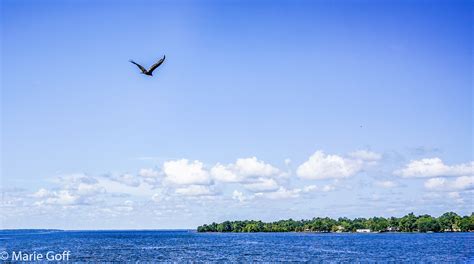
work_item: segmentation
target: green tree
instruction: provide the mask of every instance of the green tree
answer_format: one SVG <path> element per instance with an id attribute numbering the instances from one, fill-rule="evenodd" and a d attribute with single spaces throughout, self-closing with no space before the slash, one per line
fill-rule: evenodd
<path id="1" fill-rule="evenodd" d="M 303 231 L 332 232 L 342 230 L 346 232 L 353 232 L 357 229 L 365 229 L 369 228 L 374 231 L 383 231 L 390 227 L 398 227 L 400 231 L 407 232 L 411 232 L 415 231 L 426 232 L 431 231 L 435 232 L 444 231 L 474 231 L 474 212 L 469 216 L 462 217 L 452 212 L 448 212 L 437 218 L 432 217 L 429 215 L 424 215 L 417 217 L 412 213 L 408 214 L 401 218 L 392 217 L 388 219 L 381 217 L 373 217 L 369 219 L 361 218 L 357 218 L 352 220 L 344 217 L 336 220 L 326 217 L 316 217 L 310 220 L 296 220 L 290 219 L 267 223 L 260 221 L 249 220 L 241 221 L 225 221 L 221 223 L 217 223 L 205 224 L 197 228 L 197 232 L 290 232 L 295 231 L 299 232 Z"/>
<path id="2" fill-rule="evenodd" d="M 428 215 L 422 215 L 424 216 L 420 216 L 416 221 L 416 226 L 419 232 L 426 232 L 430 231 L 435 232 L 439 232 L 440 230 L 440 226 L 437 219 Z"/>
<path id="3" fill-rule="evenodd" d="M 472 216 L 466 216 L 462 217 L 460 221 L 459 222 L 459 227 L 462 232 L 474 231 L 474 213 L 470 215 Z"/>
<path id="4" fill-rule="evenodd" d="M 406 215 L 400 219 L 399 223 L 399 227 L 401 231 L 406 232 L 413 232 L 416 228 L 416 222 L 417 218 L 413 213 L 409 213 L 411 214 Z"/>
<path id="5" fill-rule="evenodd" d="M 459 229 L 459 227 L 458 226 L 461 219 L 460 216 L 453 212 L 448 212 L 446 213 L 445 213 L 441 216 L 438 219 L 440 225 L 441 231 L 455 231 Z"/>
<path id="6" fill-rule="evenodd" d="M 389 224 L 388 225 L 388 220 L 382 217 L 373 217 L 367 221 L 368 225 L 368 227 L 370 230 L 378 232 L 386 230 Z"/>
<path id="7" fill-rule="evenodd" d="M 389 221 L 388 219 L 389 225 L 389 227 L 399 227 L 399 223 L 400 219 L 395 217 L 390 217 Z"/>

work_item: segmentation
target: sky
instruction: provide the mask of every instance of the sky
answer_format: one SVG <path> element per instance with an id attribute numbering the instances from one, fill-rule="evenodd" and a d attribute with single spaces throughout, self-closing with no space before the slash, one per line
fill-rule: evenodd
<path id="1" fill-rule="evenodd" d="M 409 213 L 439 215 L 450 210 L 466 216 L 474 211 L 473 105 L 473 9 L 471 1 L 288 1 L 207 0 L 201 1 L 63 1 L 3 0 L 1 4 L 1 179 L 0 228 L 121 229 L 154 229 L 191 228 L 215 221 L 253 219 L 270 221 L 289 218 L 399 216 Z M 148 67 L 165 55 L 167 60 L 149 78 L 127 60 L 131 59 Z"/>

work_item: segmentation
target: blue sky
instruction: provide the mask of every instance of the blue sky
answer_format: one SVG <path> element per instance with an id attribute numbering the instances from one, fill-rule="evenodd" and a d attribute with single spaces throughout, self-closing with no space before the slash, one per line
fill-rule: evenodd
<path id="1" fill-rule="evenodd" d="M 192 228 L 199 224 L 230 219 L 255 219 L 272 220 L 292 217 L 402 215 L 409 212 L 439 214 L 450 209 L 466 215 L 472 211 L 474 180 L 473 172 L 472 61 L 472 4 L 468 1 L 61 1 L 7 1 L 2 1 L 2 148 L 2 212 L 1 225 L 5 228 Z M 167 58 L 152 78 L 141 75 L 128 59 L 150 66 L 165 53 Z"/>

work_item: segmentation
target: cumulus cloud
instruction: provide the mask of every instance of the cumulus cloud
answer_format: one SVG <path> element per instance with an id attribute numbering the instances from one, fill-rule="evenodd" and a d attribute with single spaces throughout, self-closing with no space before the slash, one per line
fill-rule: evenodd
<path id="1" fill-rule="evenodd" d="M 302 189 L 288 189 L 284 187 L 280 187 L 279 189 L 273 192 L 260 193 L 256 193 L 255 196 L 257 197 L 261 197 L 269 199 L 281 199 L 296 198 L 300 196 L 301 190 Z"/>
<path id="2" fill-rule="evenodd" d="M 299 191 L 297 190 L 289 190 L 284 187 L 280 187 L 277 191 L 265 193 L 257 193 L 256 192 L 255 197 L 270 199 L 280 199 L 295 198 L 299 197 Z"/>
<path id="3" fill-rule="evenodd" d="M 474 176 L 461 176 L 453 180 L 449 180 L 445 178 L 433 178 L 426 180 L 424 184 L 425 188 L 429 189 L 430 190 L 443 190 L 447 191 L 458 190 L 469 190 L 474 189 Z"/>
<path id="4" fill-rule="evenodd" d="M 373 162 L 380 160 L 382 157 L 382 155 L 378 153 L 373 152 L 366 150 L 359 150 L 351 153 L 348 155 L 351 156 L 353 158 L 366 161 L 375 161 Z"/>
<path id="5" fill-rule="evenodd" d="M 24 190 L 20 188 L 14 188 L 16 187 L 10 188 L 9 188 L 4 187 L 0 188 L 0 193 L 2 198 L 0 200 L 0 210 L 6 212 L 6 210 L 10 210 L 20 208 L 25 205 L 25 199 L 27 195 L 25 191 L 26 190 Z M 4 218 L 6 214 L 2 215 L 0 214 L 0 223 L 3 215 Z"/>
<path id="6" fill-rule="evenodd" d="M 50 196 L 50 192 L 46 189 L 44 188 L 39 189 L 36 193 L 35 193 L 31 196 L 38 198 L 45 198 L 49 196 Z"/>
<path id="7" fill-rule="evenodd" d="M 175 191 L 176 194 L 186 196 L 211 196 L 216 194 L 211 190 L 211 188 L 210 187 L 202 185 L 191 185 L 185 187 L 177 188 Z"/>
<path id="8" fill-rule="evenodd" d="M 192 162 L 185 159 L 179 159 L 181 160 L 168 161 L 163 164 L 163 171 L 165 175 L 165 180 L 172 183 L 180 185 L 207 185 L 212 183 L 211 178 L 207 170 L 205 170 L 203 163 L 197 160 Z"/>
<path id="9" fill-rule="evenodd" d="M 242 192 L 235 190 L 234 190 L 232 194 L 232 199 L 237 200 L 240 202 L 243 202 L 248 200 L 252 198 L 253 197 L 248 197 L 243 194 Z"/>
<path id="10" fill-rule="evenodd" d="M 283 176 L 286 175 L 282 171 L 275 167 L 271 165 L 259 160 L 255 156 L 250 158 L 240 158 L 233 164 L 223 165 L 219 163 L 214 166 L 211 170 L 212 177 L 218 181 L 223 182 L 242 182 L 251 181 L 251 179 L 262 178 L 270 178 Z"/>
<path id="11" fill-rule="evenodd" d="M 446 165 L 441 159 L 436 157 L 437 158 L 427 158 L 419 160 L 414 160 L 409 163 L 403 168 L 395 171 L 394 174 L 403 177 L 407 178 L 414 177 L 428 177 L 451 176 L 461 176 L 474 175 L 474 161 L 467 163 L 455 165 Z"/>
<path id="12" fill-rule="evenodd" d="M 277 190 L 279 186 L 278 186 L 277 182 L 273 179 L 267 178 L 258 178 L 256 181 L 244 184 L 243 185 L 246 189 L 255 192 L 265 192 Z"/>
<path id="13" fill-rule="evenodd" d="M 118 206 L 116 202 L 124 198 L 141 200 L 146 199 L 160 203 L 169 199 L 182 199 L 189 197 L 194 200 L 201 196 L 205 199 L 221 194 L 227 188 L 226 184 L 240 188 L 232 193 L 232 199 L 242 202 L 252 200 L 256 198 L 281 199 L 298 197 L 304 194 L 317 191 L 326 192 L 334 190 L 334 185 L 325 185 L 320 187 L 312 185 L 295 188 L 288 188 L 291 179 L 287 176 L 291 174 L 254 157 L 236 159 L 235 163 L 225 164 L 218 163 L 209 169 L 201 161 L 184 159 L 171 160 L 164 162 L 160 170 L 148 168 L 141 169 L 135 174 L 112 174 L 97 176 L 91 176 L 81 173 L 58 177 L 56 180 L 57 186 L 49 189 L 43 188 L 28 197 L 36 199 L 38 205 L 86 205 L 99 202 L 112 201 Z M 303 178 L 327 178 L 347 177 L 359 171 L 366 165 L 379 159 L 380 155 L 367 151 L 356 151 L 345 157 L 334 155 L 326 155 L 322 151 L 318 151 L 304 164 L 299 167 L 298 175 Z M 290 164 L 290 160 L 286 159 L 285 164 Z M 129 205 L 119 205 L 125 208 Z"/>
<path id="14" fill-rule="evenodd" d="M 365 166 L 372 165 L 380 158 L 380 155 L 373 152 L 362 150 L 351 153 L 347 158 L 342 156 L 325 154 L 324 152 L 319 150 L 314 153 L 309 159 L 298 167 L 296 173 L 300 178 L 317 180 L 321 179 L 340 178 L 346 178 L 354 175 L 362 170 Z"/>
<path id="15" fill-rule="evenodd" d="M 430 189 L 438 189 L 444 187 L 446 184 L 446 179 L 444 178 L 434 178 L 427 180 L 424 184 L 425 188 Z"/>
<path id="16" fill-rule="evenodd" d="M 103 199 L 107 197 L 113 199 L 118 199 L 131 196 L 145 199 L 149 199 L 157 192 L 156 187 L 150 184 L 143 178 L 131 174 L 111 175 L 91 176 L 81 173 L 55 177 L 53 181 L 57 185 L 50 188 L 41 188 L 28 197 L 35 199 L 34 204 L 39 206 L 46 205 L 71 206 L 74 205 L 91 205 L 103 202 L 109 199 Z"/>
<path id="17" fill-rule="evenodd" d="M 450 192 L 448 193 L 448 197 L 449 197 L 453 199 L 460 199 L 461 197 L 459 193 L 460 192 Z"/>
<path id="18" fill-rule="evenodd" d="M 159 172 L 153 169 L 149 169 L 143 168 L 145 169 L 140 169 L 138 173 L 138 176 L 148 178 L 155 178 L 159 176 Z"/>
<path id="19" fill-rule="evenodd" d="M 335 187 L 332 185 L 325 185 L 324 187 L 323 185 L 322 191 L 325 192 L 329 192 L 335 190 Z"/>
<path id="20" fill-rule="evenodd" d="M 134 210 L 134 202 L 129 200 L 127 200 L 120 204 L 113 206 L 113 209 L 117 212 L 130 212 Z"/>
<path id="21" fill-rule="evenodd" d="M 112 179 L 109 177 L 97 177 L 98 184 L 106 190 L 110 194 L 116 196 L 128 196 L 130 195 L 140 197 L 151 197 L 156 191 L 156 186 L 151 184 L 147 182 L 148 178 L 142 178 L 136 177 L 137 182 L 138 184 L 134 183 L 133 179 L 132 184 L 128 183 L 123 178 L 122 180 Z"/>
<path id="22" fill-rule="evenodd" d="M 105 192 L 104 188 L 97 184 L 96 180 L 88 176 L 82 175 L 70 175 L 72 176 L 60 177 L 58 181 L 62 184 L 61 188 L 53 190 L 48 190 L 44 188 L 40 189 L 31 196 L 38 199 L 35 203 L 37 205 L 69 205 L 90 204 L 94 202 L 96 196 Z"/>
<path id="23" fill-rule="evenodd" d="M 278 181 L 286 176 L 286 173 L 282 172 L 281 170 L 254 157 L 237 159 L 235 163 L 225 165 L 218 163 L 210 169 L 210 173 L 213 179 L 221 183 L 239 183 L 247 190 L 253 192 L 268 192 L 278 190 L 279 186 Z"/>
<path id="24" fill-rule="evenodd" d="M 238 182 L 242 180 L 242 177 L 239 176 L 226 166 L 222 165 L 218 163 L 213 168 L 212 166 L 211 173 L 212 177 L 218 181 L 223 182 Z"/>
<path id="25" fill-rule="evenodd" d="M 456 178 L 452 184 L 452 187 L 455 189 L 463 190 L 474 189 L 474 176 L 463 176 Z"/>
<path id="26" fill-rule="evenodd" d="M 80 204 L 81 196 L 74 194 L 69 190 L 62 190 L 50 192 L 50 191 L 43 192 L 46 190 L 42 189 L 41 194 L 37 193 L 36 192 L 35 196 L 43 199 L 35 204 L 40 205 L 46 204 L 55 205 L 73 205 Z M 41 197 L 38 196 L 41 195 Z"/>
<path id="27" fill-rule="evenodd" d="M 398 186 L 397 183 L 396 183 L 392 181 L 387 180 L 385 181 L 377 181 L 375 182 L 375 186 L 388 189 L 390 188 L 394 188 L 394 187 Z"/>
<path id="28" fill-rule="evenodd" d="M 83 173 L 73 173 L 75 174 L 71 174 L 59 176 L 53 181 L 65 187 L 73 186 L 73 187 L 79 184 L 96 184 L 97 180 L 93 177 Z"/>
<path id="29" fill-rule="evenodd" d="M 303 194 L 312 192 L 318 189 L 317 186 L 313 185 L 309 185 L 302 188 L 299 188 L 289 189 L 282 186 L 277 189 L 277 190 L 270 192 L 263 192 L 255 193 L 255 197 L 259 198 L 274 199 L 282 199 L 297 198 L 301 196 Z M 333 187 L 329 185 L 327 185 L 320 190 L 322 191 L 330 191 L 334 188 Z"/>
<path id="30" fill-rule="evenodd" d="M 130 174 L 126 173 L 127 174 L 123 174 L 116 176 L 109 176 L 110 179 L 117 182 L 130 186 L 135 187 L 139 186 L 141 182 L 140 181 L 135 175 Z"/>
<path id="31" fill-rule="evenodd" d="M 156 193 L 152 195 L 152 200 L 156 202 L 161 202 L 163 200 L 163 196 L 162 193 Z"/>
<path id="32" fill-rule="evenodd" d="M 310 192 L 316 190 L 317 190 L 317 186 L 315 185 L 308 185 L 310 186 L 306 186 L 303 188 L 303 192 Z M 328 184 L 327 186 L 329 186 Z"/>
<path id="33" fill-rule="evenodd" d="M 319 190 L 322 191 L 329 191 L 333 189 L 333 187 L 328 185 L 322 188 L 319 188 L 315 185 L 310 185 L 300 188 L 295 188 L 291 189 L 281 186 L 274 190 L 270 191 L 264 191 L 246 195 L 242 191 L 234 190 L 232 194 L 232 199 L 240 202 L 244 202 L 260 198 L 263 199 L 284 199 L 297 198 L 304 194 Z"/>
<path id="34" fill-rule="evenodd" d="M 456 203 L 463 204 L 465 202 L 463 197 L 461 196 L 459 192 L 449 192 L 448 195 L 449 198 L 453 199 Z"/>
<path id="35" fill-rule="evenodd" d="M 235 164 L 234 168 L 240 175 L 247 176 L 251 176 L 260 177 L 258 176 L 268 177 L 279 174 L 281 172 L 276 168 L 271 165 L 259 160 L 255 156 L 250 158 L 242 158 L 237 160 Z"/>

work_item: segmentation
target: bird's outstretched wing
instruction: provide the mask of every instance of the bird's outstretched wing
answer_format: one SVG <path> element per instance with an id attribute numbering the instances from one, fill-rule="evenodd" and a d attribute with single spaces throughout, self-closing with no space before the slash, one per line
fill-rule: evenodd
<path id="1" fill-rule="evenodd" d="M 164 54 L 163 58 L 158 61 L 158 62 L 151 66 L 149 70 L 148 71 L 150 74 L 163 63 L 165 59 L 165 55 Z"/>
<path id="2" fill-rule="evenodd" d="M 147 73 L 147 71 L 144 67 L 137 63 L 132 60 L 129 60 L 129 61 L 137 66 L 142 72 L 143 73 Z"/>

